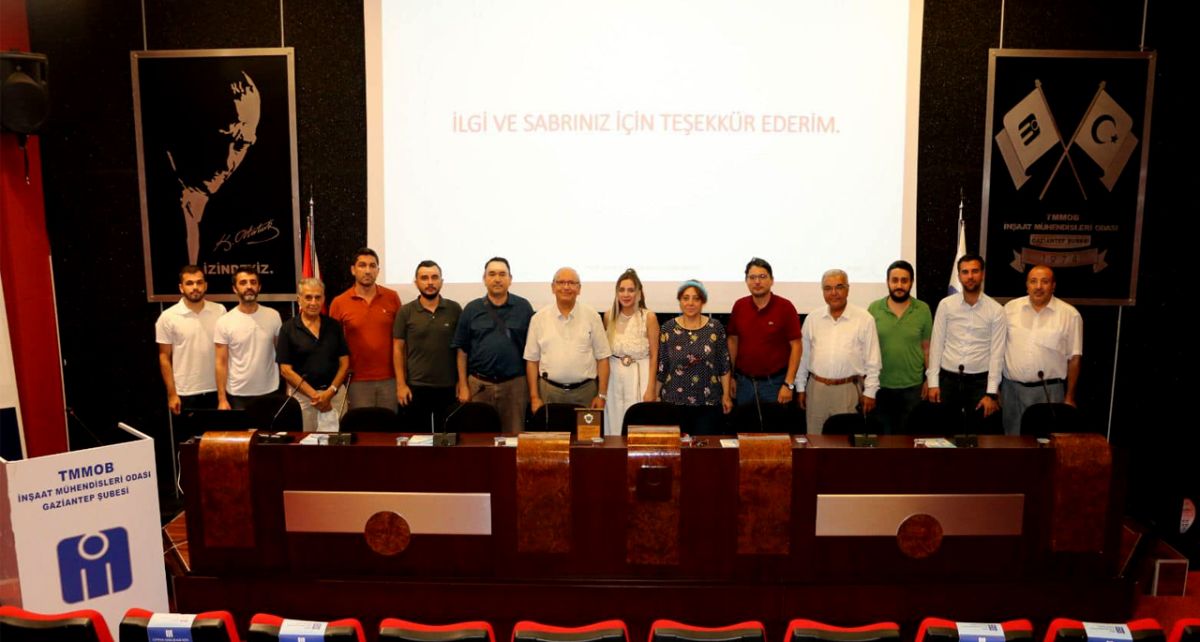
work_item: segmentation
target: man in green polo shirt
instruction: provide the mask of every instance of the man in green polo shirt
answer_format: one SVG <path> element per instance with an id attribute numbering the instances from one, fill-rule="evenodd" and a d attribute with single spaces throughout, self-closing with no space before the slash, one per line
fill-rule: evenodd
<path id="1" fill-rule="evenodd" d="M 882 434 L 893 434 L 901 431 L 909 414 L 927 394 L 924 379 L 932 331 L 932 316 L 928 305 L 910 295 L 915 276 L 913 266 L 905 260 L 897 260 L 887 267 L 886 278 L 889 295 L 870 304 L 868 310 L 875 319 L 882 358 L 882 366 L 874 416 Z"/>

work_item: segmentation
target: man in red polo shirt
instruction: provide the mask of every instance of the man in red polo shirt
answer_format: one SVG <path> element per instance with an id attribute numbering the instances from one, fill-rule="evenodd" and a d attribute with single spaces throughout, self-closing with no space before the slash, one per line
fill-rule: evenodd
<path id="1" fill-rule="evenodd" d="M 794 379 L 801 357 L 801 328 L 797 312 L 790 301 L 772 293 L 773 273 L 770 264 L 763 259 L 755 257 L 746 265 L 745 278 L 750 295 L 737 300 L 732 309 L 727 329 L 729 353 L 734 369 L 735 402 L 739 405 L 749 403 L 778 402 L 784 405 L 792 401 L 794 390 Z"/>
<path id="2" fill-rule="evenodd" d="M 396 411 L 398 407 L 392 352 L 392 328 L 401 303 L 398 293 L 375 283 L 379 273 L 378 255 L 373 249 L 363 247 L 357 251 L 350 269 L 356 283 L 333 300 L 330 310 L 330 316 L 341 323 L 350 352 L 350 365 L 351 377 L 347 392 L 347 403 L 350 409 L 362 407 L 385 407 Z"/>

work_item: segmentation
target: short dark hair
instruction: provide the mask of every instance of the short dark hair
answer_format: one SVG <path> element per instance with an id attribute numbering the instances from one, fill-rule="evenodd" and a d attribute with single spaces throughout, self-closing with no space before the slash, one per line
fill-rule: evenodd
<path id="1" fill-rule="evenodd" d="M 182 285 L 184 279 L 184 275 L 189 274 L 200 273 L 203 277 L 203 270 L 200 266 L 193 264 L 189 264 L 182 267 L 179 272 L 179 281 Z"/>
<path id="2" fill-rule="evenodd" d="M 749 270 L 753 267 L 758 267 L 766 270 L 769 276 L 773 279 L 773 271 L 771 265 L 764 259 L 757 257 L 753 257 L 746 265 L 744 273 L 744 277 L 749 275 Z"/>
<path id="3" fill-rule="evenodd" d="M 906 260 L 901 259 L 892 262 L 887 268 L 885 272 L 885 282 L 890 276 L 890 272 L 895 269 L 901 269 L 909 273 L 910 280 L 915 280 L 915 272 L 913 266 Z"/>
<path id="4" fill-rule="evenodd" d="M 495 256 L 485 261 L 484 269 L 486 274 L 487 265 L 493 262 L 501 262 L 505 264 L 507 270 L 511 273 L 511 268 L 507 259 L 499 256 Z"/>
<path id="5" fill-rule="evenodd" d="M 983 258 L 976 254 L 967 254 L 957 260 L 956 270 L 961 270 L 964 262 L 979 262 L 981 270 L 986 271 L 986 264 Z"/>
<path id="6" fill-rule="evenodd" d="M 235 289 L 239 274 L 245 274 L 250 275 L 261 281 L 261 276 L 256 267 L 254 266 L 242 266 L 237 269 L 232 278 L 232 284 Z"/>
<path id="7" fill-rule="evenodd" d="M 355 265 L 359 257 L 365 255 L 373 257 L 378 264 L 379 260 L 379 256 L 374 250 L 368 247 L 360 247 L 353 255 L 351 265 Z"/>
<path id="8" fill-rule="evenodd" d="M 441 275 L 442 270 L 438 264 L 434 261 L 429 259 L 419 262 L 414 272 L 414 277 L 416 277 L 420 269 L 425 268 L 436 268 Z"/>

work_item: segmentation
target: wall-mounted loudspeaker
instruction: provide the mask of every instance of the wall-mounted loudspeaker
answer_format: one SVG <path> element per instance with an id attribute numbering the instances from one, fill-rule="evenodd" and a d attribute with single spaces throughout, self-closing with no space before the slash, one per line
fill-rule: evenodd
<path id="1" fill-rule="evenodd" d="M 12 51 L 0 52 L 0 128 L 24 135 L 36 134 L 47 119 L 49 108 L 48 85 L 47 75 L 48 61 L 46 55 Z"/>

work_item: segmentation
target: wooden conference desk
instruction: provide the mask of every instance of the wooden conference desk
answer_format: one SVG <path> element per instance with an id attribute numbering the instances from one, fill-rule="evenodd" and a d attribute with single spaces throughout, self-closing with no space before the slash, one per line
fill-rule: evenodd
<path id="1" fill-rule="evenodd" d="M 627 620 L 636 641 L 656 617 L 713 625 L 758 618 L 778 640 L 789 618 L 802 617 L 849 624 L 885 619 L 912 622 L 929 615 L 976 621 L 1065 616 L 1113 621 L 1129 616 L 1133 588 L 1116 576 L 1121 494 L 1107 442 L 1095 436 L 1056 436 L 1048 446 L 1030 438 L 982 436 L 972 449 L 914 448 L 911 437 L 881 437 L 876 448 L 850 448 L 845 437 L 811 436 L 806 448 L 786 436 L 743 440 L 741 448 L 723 448 L 715 438 L 682 448 L 661 434 L 638 447 L 610 437 L 601 444 L 568 443 L 564 438 L 523 439 L 520 447 L 494 446 L 493 435 L 465 435 L 452 447 L 396 446 L 396 435 L 360 433 L 348 447 L 252 443 L 245 433 L 210 433 L 199 443 L 184 444 L 181 454 L 192 572 L 174 582 L 180 612 L 230 608 L 242 621 L 256 610 L 309 619 L 359 616 L 370 629 L 384 615 L 430 622 L 482 619 L 492 621 L 501 640 L 520 618 L 569 625 L 616 617 Z"/>

